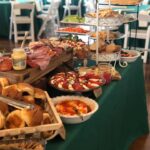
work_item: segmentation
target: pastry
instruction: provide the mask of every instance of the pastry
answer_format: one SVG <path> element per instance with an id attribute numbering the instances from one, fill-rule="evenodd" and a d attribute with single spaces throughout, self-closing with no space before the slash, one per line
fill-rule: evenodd
<path id="1" fill-rule="evenodd" d="M 5 123 L 5 118 L 4 114 L 0 111 L 0 129 L 2 129 L 4 127 Z"/>
<path id="2" fill-rule="evenodd" d="M 106 50 L 105 51 L 109 53 L 117 52 L 122 48 L 118 45 L 114 45 L 116 44 L 112 43 L 106 46 Z"/>
<path id="3" fill-rule="evenodd" d="M 11 111 L 13 112 L 9 113 L 6 119 L 6 126 L 5 124 L 6 128 L 10 129 L 11 128 L 20 128 L 25 127 L 25 122 L 22 117 L 21 114 L 21 110 L 14 110 L 16 111 Z"/>
<path id="4" fill-rule="evenodd" d="M 99 43 L 98 49 L 99 47 L 99 52 L 101 52 L 105 50 L 106 46 L 106 44 L 103 40 L 99 39 L 98 45 Z M 90 50 L 92 51 L 96 51 L 96 44 L 98 43 L 94 42 L 91 46 L 90 44 Z"/>
<path id="5" fill-rule="evenodd" d="M 34 89 L 30 84 L 26 83 L 18 83 L 17 86 L 18 86 L 18 90 L 23 93 L 21 94 L 24 96 L 28 95 L 32 95 L 33 97 L 34 93 Z"/>
<path id="6" fill-rule="evenodd" d="M 105 41 L 106 39 L 107 41 L 107 32 L 105 31 L 102 31 L 98 32 L 98 34 L 99 38 Z M 113 32 L 109 32 L 109 34 L 108 35 L 110 40 L 114 40 L 113 39 L 117 38 L 117 33 Z M 90 36 L 96 38 L 97 37 L 97 33 L 95 31 L 93 34 L 92 32 Z"/>
<path id="7" fill-rule="evenodd" d="M 21 115 L 23 119 L 27 125 L 28 126 L 30 127 L 33 126 L 41 125 L 43 118 L 43 114 L 42 110 L 37 107 L 35 107 L 35 108 L 31 110 L 28 109 L 24 109 L 21 111 Z"/>
<path id="8" fill-rule="evenodd" d="M 35 103 L 34 97 L 30 95 L 26 95 L 28 96 L 22 96 L 22 100 L 25 102 L 33 104 Z"/>
<path id="9" fill-rule="evenodd" d="M 21 100 L 22 94 L 19 90 L 18 92 L 18 89 L 17 84 L 12 84 L 14 85 L 10 85 L 3 88 L 2 93 L 3 96 L 9 97 L 14 99 Z"/>
<path id="10" fill-rule="evenodd" d="M 121 0 L 110 0 L 111 4 L 115 4 L 124 5 L 134 5 L 138 4 L 143 0 L 123 0 L 125 1 Z M 106 0 L 106 2 L 109 2 L 109 0 Z"/>
<path id="11" fill-rule="evenodd" d="M 35 93 L 34 94 L 35 104 L 36 104 L 42 107 L 43 108 L 44 108 L 44 104 L 45 104 L 47 97 L 46 99 L 46 95 L 44 91 L 38 88 L 34 88 Z"/>
<path id="12" fill-rule="evenodd" d="M 9 83 L 8 79 L 4 77 L 0 77 L 0 94 L 2 94 L 2 88 L 9 85 Z"/>
<path id="13" fill-rule="evenodd" d="M 8 105 L 7 104 L 0 101 L 0 110 L 4 115 L 8 114 Z"/>

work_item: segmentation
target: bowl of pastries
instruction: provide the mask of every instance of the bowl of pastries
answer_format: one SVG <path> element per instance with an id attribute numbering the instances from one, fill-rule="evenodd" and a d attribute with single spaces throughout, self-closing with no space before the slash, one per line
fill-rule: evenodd
<path id="1" fill-rule="evenodd" d="M 135 50 L 122 50 L 121 53 L 121 60 L 123 61 L 130 62 L 128 63 L 136 61 L 138 57 L 140 57 L 141 54 L 139 54 L 141 53 Z"/>
<path id="2" fill-rule="evenodd" d="M 99 25 L 102 26 L 118 26 L 122 24 L 123 22 L 123 16 L 116 11 L 113 10 L 109 8 L 104 8 L 106 9 L 100 9 L 98 12 Z M 89 12 L 91 13 L 87 13 L 85 16 L 85 23 L 96 25 L 97 23 L 97 12 Z"/>
<path id="3" fill-rule="evenodd" d="M 63 122 L 69 124 L 75 124 L 84 122 L 91 118 L 92 115 L 97 111 L 99 107 L 97 103 L 93 100 L 89 98 L 81 96 L 58 96 L 60 97 L 53 98 L 52 101 L 53 101 L 57 111 L 59 114 Z"/>
<path id="4" fill-rule="evenodd" d="M 143 1 L 141 0 L 123 0 L 125 1 L 121 0 L 110 0 L 111 5 L 112 4 L 125 5 L 137 5 L 141 2 Z M 109 3 L 109 0 L 106 0 L 107 3 Z"/>
<path id="5" fill-rule="evenodd" d="M 98 49 L 99 54 L 98 55 L 98 61 L 103 62 L 108 62 L 120 60 L 120 54 L 121 46 L 114 44 L 115 43 L 106 44 L 105 41 L 104 41 L 100 39 L 98 43 Z M 91 59 L 96 60 L 96 44 L 97 44 L 95 41 L 91 46 L 90 44 L 91 55 Z"/>

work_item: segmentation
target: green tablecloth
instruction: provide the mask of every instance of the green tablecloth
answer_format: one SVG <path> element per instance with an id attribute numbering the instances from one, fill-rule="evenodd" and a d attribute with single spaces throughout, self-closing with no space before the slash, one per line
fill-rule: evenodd
<path id="1" fill-rule="evenodd" d="M 101 97 L 96 100 L 99 104 L 100 108 L 92 118 L 86 122 L 81 124 L 73 125 L 65 125 L 67 134 L 67 137 L 65 141 L 57 137 L 51 141 L 49 141 L 46 147 L 46 150 L 82 150 L 80 149 L 89 150 L 127 150 L 129 145 L 134 140 L 138 137 L 149 132 L 148 125 L 146 103 L 143 72 L 143 64 L 140 58 L 134 63 L 130 64 L 126 69 L 118 69 L 121 73 L 122 77 L 122 81 L 114 81 L 109 85 L 103 88 L 103 93 Z"/>

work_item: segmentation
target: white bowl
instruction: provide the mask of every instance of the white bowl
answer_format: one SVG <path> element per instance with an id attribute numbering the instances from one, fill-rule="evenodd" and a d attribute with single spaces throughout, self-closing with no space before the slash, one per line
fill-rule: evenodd
<path id="1" fill-rule="evenodd" d="M 71 116 L 67 115 L 59 114 L 62 120 L 62 122 L 66 123 L 67 124 L 75 124 L 87 121 L 98 109 L 99 107 L 96 101 L 93 100 L 89 98 L 81 96 L 61 96 L 57 97 L 52 99 L 52 100 L 54 104 L 55 105 L 63 101 L 70 100 L 79 100 L 87 104 L 91 109 L 91 111 L 90 112 L 86 114 L 82 114 L 82 117 L 81 117 L 77 115 Z"/>
<path id="2" fill-rule="evenodd" d="M 121 60 L 123 61 L 130 62 L 128 63 L 136 61 L 138 57 L 140 57 L 141 54 L 139 54 L 141 53 L 135 50 L 122 50 L 125 52 L 130 53 L 128 54 L 133 54 L 135 56 L 131 57 L 122 57 L 121 55 Z"/>

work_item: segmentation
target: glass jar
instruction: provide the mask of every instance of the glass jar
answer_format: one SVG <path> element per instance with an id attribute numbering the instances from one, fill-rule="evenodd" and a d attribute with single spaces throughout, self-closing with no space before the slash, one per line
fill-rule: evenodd
<path id="1" fill-rule="evenodd" d="M 20 48 L 17 48 L 13 49 L 13 52 L 11 56 L 12 57 L 13 69 L 16 70 L 22 70 L 26 68 L 26 62 L 27 56 L 24 50 L 25 49 Z"/>

